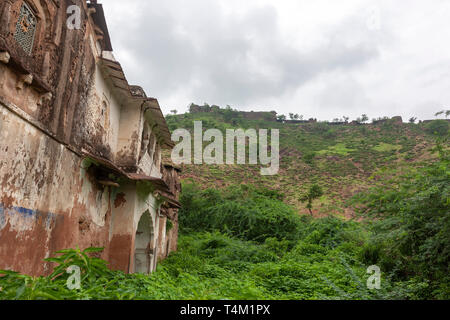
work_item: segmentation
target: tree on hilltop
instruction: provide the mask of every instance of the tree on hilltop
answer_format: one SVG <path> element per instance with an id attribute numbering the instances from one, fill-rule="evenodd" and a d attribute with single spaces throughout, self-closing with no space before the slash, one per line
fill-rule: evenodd
<path id="1" fill-rule="evenodd" d="M 445 116 L 447 119 L 450 115 L 450 110 L 443 110 L 441 111 L 436 113 L 435 116 L 437 117 L 441 115 L 445 115 Z"/>
<path id="2" fill-rule="evenodd" d="M 357 118 L 356 121 L 356 122 L 361 124 L 365 123 L 369 120 L 369 116 L 368 118 L 367 114 L 363 114 L 362 116 Z"/>

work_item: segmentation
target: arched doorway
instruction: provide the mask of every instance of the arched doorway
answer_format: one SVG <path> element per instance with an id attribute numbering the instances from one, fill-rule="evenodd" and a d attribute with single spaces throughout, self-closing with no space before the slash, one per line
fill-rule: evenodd
<path id="1" fill-rule="evenodd" d="M 149 211 L 145 211 L 138 224 L 135 240 L 135 251 L 134 272 L 148 274 L 153 271 L 153 268 L 155 256 L 154 231 L 152 219 Z"/>

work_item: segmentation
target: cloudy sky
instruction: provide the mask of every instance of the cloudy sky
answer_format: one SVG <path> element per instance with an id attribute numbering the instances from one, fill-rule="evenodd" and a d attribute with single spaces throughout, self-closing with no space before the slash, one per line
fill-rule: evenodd
<path id="1" fill-rule="evenodd" d="M 355 118 L 365 112 L 370 118 L 400 115 L 407 119 L 413 115 L 423 119 L 432 119 L 437 111 L 450 108 L 450 1 L 444 0 L 328 0 L 158 0 L 103 0 L 115 55 L 125 70 L 129 82 L 143 86 L 149 96 L 158 98 L 165 114 L 174 109 L 184 113 L 190 103 L 228 105 L 241 110 L 275 110 L 281 114 L 296 113 L 324 120 L 345 116 Z"/>

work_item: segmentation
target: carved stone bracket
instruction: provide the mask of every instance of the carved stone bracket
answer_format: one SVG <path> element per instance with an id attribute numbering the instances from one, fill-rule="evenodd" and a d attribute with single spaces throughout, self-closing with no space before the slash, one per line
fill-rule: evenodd
<path id="1" fill-rule="evenodd" d="M 0 52 L 0 62 L 5 63 L 3 64 L 8 64 L 10 60 L 11 56 L 10 55 L 7 51 L 2 51 L 4 52 Z"/>
<path id="2" fill-rule="evenodd" d="M 51 92 L 47 92 L 47 93 L 41 95 L 39 99 L 37 104 L 38 106 L 42 106 L 43 105 L 45 101 L 50 101 L 52 99 L 53 95 Z"/>
<path id="3" fill-rule="evenodd" d="M 25 83 L 26 84 L 31 85 L 33 81 L 33 75 L 29 74 L 25 74 L 27 75 L 21 75 L 16 85 L 16 89 L 20 90 L 23 89 Z"/>

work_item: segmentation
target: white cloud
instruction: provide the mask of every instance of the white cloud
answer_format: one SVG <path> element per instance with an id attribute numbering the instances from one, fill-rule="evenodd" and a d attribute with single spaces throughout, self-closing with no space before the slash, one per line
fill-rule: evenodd
<path id="1" fill-rule="evenodd" d="M 414 115 L 423 118 L 432 118 L 436 111 L 450 105 L 450 43 L 450 2 L 443 0 L 424 1 L 420 0 L 358 0 L 337 1 L 329 0 L 308 1 L 288 0 L 192 0 L 188 2 L 180 0 L 153 1 L 133 0 L 126 1 L 110 0 L 103 2 L 116 56 L 123 66 L 130 81 L 143 86 L 149 95 L 158 98 L 165 112 L 175 108 L 182 112 L 190 102 L 231 105 L 240 109 L 276 110 L 280 113 L 294 112 L 321 119 L 329 119 L 346 115 L 354 117 L 366 112 L 371 117 L 401 115 L 406 118 Z"/>

